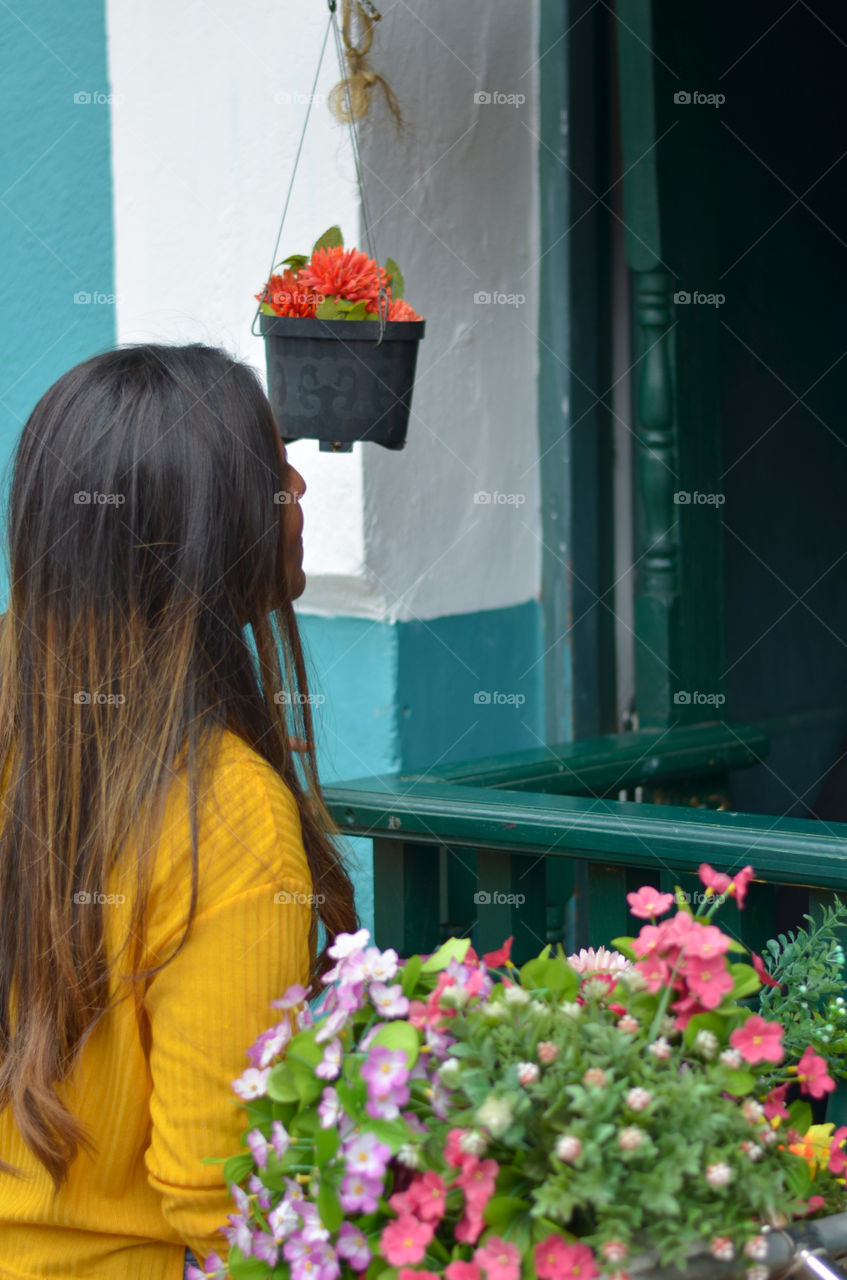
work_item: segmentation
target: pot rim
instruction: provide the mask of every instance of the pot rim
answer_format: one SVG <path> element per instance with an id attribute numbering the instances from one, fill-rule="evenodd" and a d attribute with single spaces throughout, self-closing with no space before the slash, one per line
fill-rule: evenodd
<path id="1" fill-rule="evenodd" d="M 271 336 L 291 338 L 328 339 L 375 342 L 379 339 L 380 325 L 378 321 L 346 321 L 340 320 L 328 321 L 313 317 L 271 316 L 261 312 L 260 317 L 261 337 Z M 424 337 L 426 320 L 385 322 L 384 341 L 418 341 Z"/>

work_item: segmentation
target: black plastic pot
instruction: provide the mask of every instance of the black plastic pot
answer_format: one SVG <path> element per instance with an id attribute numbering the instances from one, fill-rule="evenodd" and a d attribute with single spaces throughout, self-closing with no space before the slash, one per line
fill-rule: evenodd
<path id="1" fill-rule="evenodd" d="M 386 322 L 382 343 L 378 345 L 380 325 L 375 321 L 324 321 L 319 319 L 270 316 L 260 316 L 261 332 L 265 339 L 269 398 L 281 436 L 287 442 L 302 438 L 318 439 L 322 450 L 349 451 L 354 441 L 371 441 L 392 449 L 401 449 L 405 444 L 419 340 L 424 336 L 425 321 Z"/>

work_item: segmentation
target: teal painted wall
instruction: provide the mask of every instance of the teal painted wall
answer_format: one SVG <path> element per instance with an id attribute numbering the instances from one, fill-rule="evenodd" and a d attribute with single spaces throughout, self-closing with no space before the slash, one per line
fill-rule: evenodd
<path id="1" fill-rule="evenodd" d="M 3 245 L 3 268 L 0 278 L 0 465 L 4 499 L 8 480 L 8 459 L 25 420 L 38 398 L 61 373 L 89 355 L 115 343 L 114 306 L 106 302 L 74 302 L 80 292 L 109 297 L 113 294 L 113 244 L 109 106 L 93 97 L 109 95 L 104 4 L 99 0 L 44 0 L 23 10 L 0 5 L 0 117 L 3 121 L 4 143 L 0 169 L 0 239 Z M 0 590 L 6 600 L 9 585 L 3 568 Z M 91 94 L 91 102 L 75 103 L 76 94 Z"/>

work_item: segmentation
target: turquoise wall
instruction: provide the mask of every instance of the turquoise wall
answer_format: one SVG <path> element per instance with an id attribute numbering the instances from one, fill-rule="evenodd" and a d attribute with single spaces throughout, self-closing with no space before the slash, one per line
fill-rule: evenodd
<path id="1" fill-rule="evenodd" d="M 43 0 L 39 5 L 0 7 L 0 117 L 3 121 L 4 143 L 0 160 L 0 239 L 3 245 L 3 269 L 0 275 L 0 462 L 5 497 L 8 459 L 25 420 L 37 399 L 62 372 L 96 351 L 115 344 L 114 306 L 106 302 L 83 304 L 73 299 L 81 292 L 109 297 L 114 293 L 112 202 L 109 105 L 94 101 L 94 94 L 108 95 L 105 14 L 101 0 Z M 0 589 L 5 600 L 9 587 L 4 567 Z M 76 103 L 76 94 L 91 94 L 92 102 Z"/>

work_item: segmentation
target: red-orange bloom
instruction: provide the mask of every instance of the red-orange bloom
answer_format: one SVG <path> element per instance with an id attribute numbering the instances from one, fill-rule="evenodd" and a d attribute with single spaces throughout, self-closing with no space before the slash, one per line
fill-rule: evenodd
<path id="1" fill-rule="evenodd" d="M 419 321 L 423 318 L 403 299 L 395 299 L 390 302 L 387 317 L 387 321 Z"/>
<path id="2" fill-rule="evenodd" d="M 270 278 L 263 293 L 255 295 L 257 300 L 268 303 L 278 316 L 314 317 L 316 306 L 322 299 L 314 290 L 304 285 L 302 278 L 295 275 L 290 269 L 286 269 L 282 276 L 274 274 Z"/>
<path id="3" fill-rule="evenodd" d="M 380 284 L 390 293 L 388 273 L 365 254 L 355 249 L 346 250 L 339 246 L 316 250 L 313 254 L 311 260 L 299 273 L 299 282 L 304 288 L 329 297 L 336 297 L 351 301 L 366 300 L 369 310 L 376 311 Z"/>

